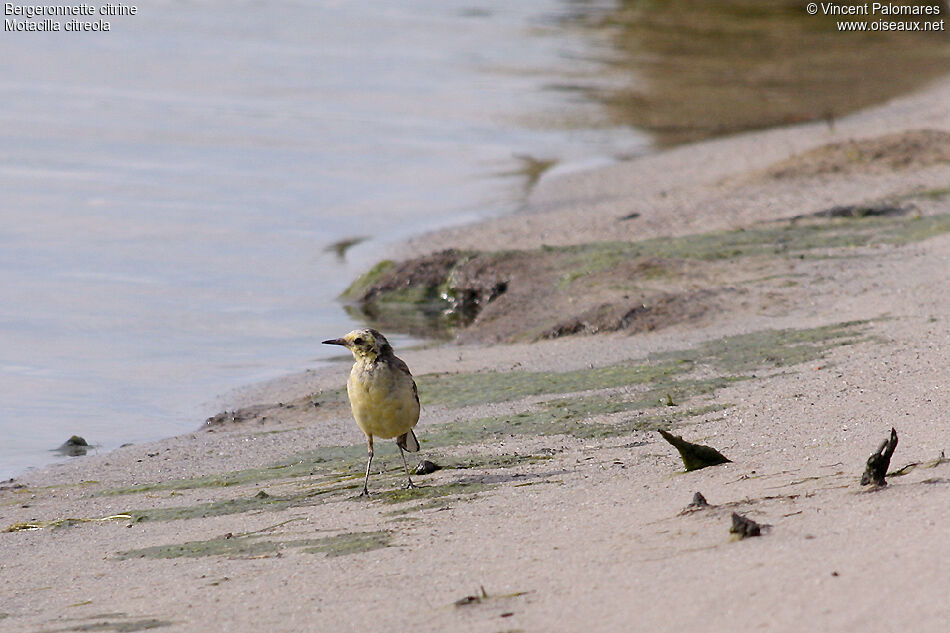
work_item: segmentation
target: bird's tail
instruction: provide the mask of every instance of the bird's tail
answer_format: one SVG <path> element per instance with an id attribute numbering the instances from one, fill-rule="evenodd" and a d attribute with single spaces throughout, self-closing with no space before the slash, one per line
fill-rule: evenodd
<path id="1" fill-rule="evenodd" d="M 421 449 L 416 436 L 411 428 L 408 432 L 397 437 L 396 443 L 404 450 L 410 452 L 417 452 Z"/>

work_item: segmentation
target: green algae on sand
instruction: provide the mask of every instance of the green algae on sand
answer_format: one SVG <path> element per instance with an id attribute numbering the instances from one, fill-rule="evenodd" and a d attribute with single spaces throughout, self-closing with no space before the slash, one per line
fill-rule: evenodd
<path id="1" fill-rule="evenodd" d="M 865 252 L 860 249 L 879 244 L 900 246 L 950 232 L 950 214 L 923 216 L 908 213 L 883 216 L 829 217 L 817 214 L 747 228 L 628 242 L 609 241 L 508 251 L 444 251 L 385 267 L 385 272 L 360 278 L 347 293 L 348 309 L 375 326 L 441 337 L 463 334 L 470 340 L 522 341 L 588 332 L 651 330 L 698 319 L 705 313 L 721 313 L 734 307 L 734 288 L 746 281 L 736 262 L 747 262 L 754 268 L 771 268 L 764 277 L 780 287 L 788 274 L 788 259 L 852 258 Z M 694 279 L 705 279 L 702 291 L 695 289 Z"/>
<path id="2" fill-rule="evenodd" d="M 760 371 L 773 371 L 821 359 L 829 350 L 865 340 L 864 322 L 851 322 L 806 329 L 767 330 L 715 339 L 691 348 L 653 354 L 640 363 L 626 363 L 561 372 L 481 372 L 473 374 L 428 374 L 417 377 L 425 404 L 454 408 L 488 403 L 513 402 L 511 413 L 466 419 L 418 429 L 425 448 L 478 445 L 491 435 L 565 435 L 583 438 L 609 437 L 658 428 L 668 429 L 678 422 L 724 409 L 730 405 L 713 401 L 690 403 L 695 398 L 712 398 L 717 391 Z M 156 482 L 102 491 L 102 495 L 239 486 L 267 481 L 308 478 L 314 485 L 295 494 L 260 498 L 250 495 L 186 507 L 145 510 L 133 514 L 137 520 L 168 520 L 237 513 L 257 509 L 279 509 L 309 505 L 351 490 L 365 460 L 364 444 L 329 446 L 293 456 L 272 465 L 192 478 Z M 492 469 L 512 467 L 511 461 L 488 458 L 472 458 L 473 467 Z M 612 421 L 604 420 L 603 416 L 632 412 L 637 416 Z M 516 402 L 529 397 L 541 398 L 532 404 Z M 690 378 L 690 372 L 700 372 L 704 378 Z M 679 407 L 668 407 L 670 397 Z"/>
<path id="3" fill-rule="evenodd" d="M 288 549 L 300 549 L 307 553 L 322 553 L 329 557 L 357 554 L 391 546 L 391 534 L 387 531 L 374 531 L 370 532 L 349 532 L 321 538 L 313 538 L 282 541 L 262 538 L 258 535 L 226 535 L 203 541 L 194 541 L 178 544 L 149 547 L 116 553 L 115 558 L 121 560 L 140 558 L 162 559 L 193 558 L 209 556 L 256 557 L 272 555 Z"/>
<path id="4" fill-rule="evenodd" d="M 720 338 L 689 348 L 650 355 L 638 364 L 627 363 L 562 372 L 487 372 L 470 375 L 421 376 L 420 384 L 432 387 L 431 400 L 449 408 L 496 402 L 513 402 L 511 413 L 434 425 L 419 436 L 429 450 L 443 447 L 478 446 L 496 436 L 563 435 L 587 440 L 621 436 L 648 430 L 670 429 L 682 421 L 721 411 L 731 405 L 714 400 L 716 392 L 739 381 L 752 379 L 752 372 L 777 371 L 822 358 L 830 349 L 867 340 L 864 322 L 850 322 L 805 329 L 768 330 Z M 195 488 L 242 486 L 263 481 L 307 479 L 311 484 L 285 494 L 267 494 L 254 489 L 233 498 L 182 506 L 135 510 L 111 517 L 134 521 L 170 521 L 264 511 L 278 511 L 349 498 L 358 487 L 365 449 L 361 444 L 325 447 L 295 456 L 269 467 L 107 490 L 98 494 L 127 494 Z M 402 468 L 394 468 L 383 474 L 384 488 L 373 497 L 386 504 L 414 504 L 398 511 L 403 514 L 419 509 L 445 507 L 450 500 L 467 501 L 496 486 L 477 477 L 431 484 L 408 490 L 394 488 Z M 289 544 L 253 538 L 224 538 L 139 551 L 135 555 L 162 557 L 213 555 L 270 555 L 282 547 L 329 548 L 335 552 L 345 542 L 305 540 Z M 488 471 L 526 466 L 551 459 L 550 455 L 519 454 L 509 455 L 470 455 L 466 458 L 444 458 L 445 471 L 475 469 Z M 38 523 L 35 528 L 77 524 L 76 521 Z M 542 399 L 520 404 L 516 402 L 528 396 Z M 473 381 L 466 391 L 465 380 Z"/>
<path id="5" fill-rule="evenodd" d="M 429 374 L 417 378 L 422 403 L 454 407 L 514 400 L 530 396 L 558 393 L 569 393 L 639 384 L 648 384 L 667 379 L 672 375 L 684 371 L 684 367 L 672 362 L 666 363 L 632 365 L 628 363 L 562 372 L 547 371 L 541 372 L 512 371 L 504 372 L 493 371 L 463 374 Z"/>

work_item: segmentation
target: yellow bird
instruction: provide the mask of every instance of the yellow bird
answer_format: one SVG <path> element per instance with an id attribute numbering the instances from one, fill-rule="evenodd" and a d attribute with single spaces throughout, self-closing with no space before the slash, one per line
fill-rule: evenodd
<path id="1" fill-rule="evenodd" d="M 384 336 L 375 329 L 357 329 L 340 338 L 323 341 L 323 344 L 340 345 L 349 349 L 355 360 L 347 384 L 347 391 L 355 421 L 367 437 L 368 455 L 364 484 L 361 496 L 369 496 L 367 484 L 374 453 L 374 436 L 386 439 L 396 438 L 405 467 L 408 481 L 407 488 L 413 487 L 404 451 L 415 452 L 419 451 L 419 443 L 412 430 L 419 418 L 420 408 L 417 388 L 406 363 L 394 355 L 392 347 Z"/>

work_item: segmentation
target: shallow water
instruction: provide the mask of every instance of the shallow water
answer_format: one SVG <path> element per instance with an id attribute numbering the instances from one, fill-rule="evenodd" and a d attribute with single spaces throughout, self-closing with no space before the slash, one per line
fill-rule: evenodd
<path id="1" fill-rule="evenodd" d="M 76 433 L 103 450 L 192 430 L 221 404 L 215 397 L 241 385 L 313 366 L 336 351 L 318 344 L 355 326 L 334 299 L 350 281 L 379 257 L 386 245 L 429 228 L 511 211 L 521 203 L 525 182 L 519 154 L 579 161 L 647 145 L 644 135 L 616 128 L 571 129 L 540 122 L 546 118 L 594 120 L 596 107 L 544 88 L 560 78 L 589 74 L 596 37 L 564 30 L 558 21 L 570 6 L 555 0 L 464 2 L 274 2 L 151 2 L 134 16 L 112 18 L 110 33 L 4 33 L 0 40 L 0 123 L 5 131 L 0 146 L 0 338 L 0 478 L 60 458 L 48 451 Z M 327 246 L 350 237 L 366 237 L 340 260 Z"/>

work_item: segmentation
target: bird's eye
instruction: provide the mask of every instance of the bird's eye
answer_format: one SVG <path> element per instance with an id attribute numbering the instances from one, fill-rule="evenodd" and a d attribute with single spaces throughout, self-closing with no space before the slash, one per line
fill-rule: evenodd
<path id="1" fill-rule="evenodd" d="M 358 346 L 361 346 L 363 343 L 364 342 L 362 338 L 359 337 L 353 340 L 354 344 Z"/>

